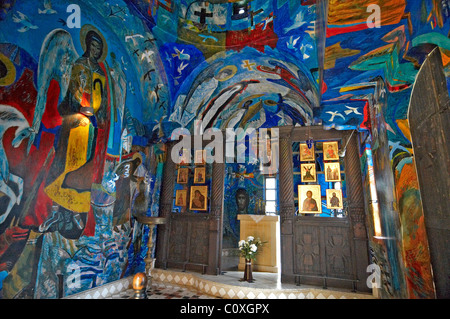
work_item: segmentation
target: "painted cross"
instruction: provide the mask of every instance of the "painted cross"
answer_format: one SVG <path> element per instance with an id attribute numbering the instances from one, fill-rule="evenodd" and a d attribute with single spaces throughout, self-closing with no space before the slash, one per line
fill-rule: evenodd
<path id="1" fill-rule="evenodd" d="M 249 63 L 249 60 L 244 60 L 244 64 L 243 62 L 242 67 L 246 68 L 250 71 L 254 71 L 253 70 L 252 66 L 256 65 L 256 63 Z"/>
<path id="2" fill-rule="evenodd" d="M 249 11 L 248 14 L 250 15 L 251 25 L 253 28 L 254 22 L 254 16 L 264 11 L 263 9 L 260 9 L 256 11 Z"/>
<path id="3" fill-rule="evenodd" d="M 200 17 L 200 22 L 201 24 L 205 24 L 206 20 L 206 17 L 212 17 L 213 15 L 213 13 L 211 12 L 206 12 L 206 9 L 204 8 L 202 8 L 201 11 L 194 11 L 194 15 L 195 15 Z"/>

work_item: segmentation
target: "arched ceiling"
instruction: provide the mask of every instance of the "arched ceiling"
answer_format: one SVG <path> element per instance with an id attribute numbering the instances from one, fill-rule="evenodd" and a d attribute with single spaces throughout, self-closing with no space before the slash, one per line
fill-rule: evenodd
<path id="1" fill-rule="evenodd" d="M 106 61 L 118 79 L 117 96 L 124 101 L 123 108 L 131 114 L 129 127 L 137 134 L 154 140 L 167 138 L 171 129 L 180 126 L 191 128 L 195 119 L 208 120 L 207 125 L 215 127 L 269 127 L 283 125 L 323 124 L 326 128 L 349 129 L 367 129 L 369 109 L 377 94 L 386 97 L 386 110 L 390 133 L 400 138 L 404 137 L 400 121 L 405 120 L 410 91 L 419 68 L 428 53 L 436 46 L 440 47 L 444 67 L 448 79 L 450 58 L 449 21 L 450 13 L 447 0 L 327 0 L 212 0 L 208 1 L 174 0 L 109 0 L 104 1 L 84 1 L 80 4 L 82 24 L 92 24 L 102 32 L 108 43 L 108 54 Z M 41 49 L 51 31 L 60 28 L 70 33 L 78 54 L 82 54 L 79 29 L 67 27 L 69 0 L 52 1 L 50 12 L 47 1 L 39 1 L 39 5 L 30 6 L 27 1 L 2 1 L 0 18 L 2 53 L 13 60 L 15 45 L 29 58 L 28 68 L 35 70 L 34 83 L 38 88 L 37 67 L 44 53 Z M 22 29 L 28 21 L 34 28 Z M 379 11 L 369 6 L 377 4 Z"/>

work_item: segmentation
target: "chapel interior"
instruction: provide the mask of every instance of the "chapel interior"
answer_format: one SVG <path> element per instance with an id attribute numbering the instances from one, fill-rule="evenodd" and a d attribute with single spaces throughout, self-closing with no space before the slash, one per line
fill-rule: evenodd
<path id="1" fill-rule="evenodd" d="M 448 299 L 450 295 L 450 139 L 450 2 L 443 0 L 87 0 L 3 0 L 0 9 L 0 299 L 164 298 L 173 287 L 186 298 L 258 299 L 265 298 L 292 299 Z"/>

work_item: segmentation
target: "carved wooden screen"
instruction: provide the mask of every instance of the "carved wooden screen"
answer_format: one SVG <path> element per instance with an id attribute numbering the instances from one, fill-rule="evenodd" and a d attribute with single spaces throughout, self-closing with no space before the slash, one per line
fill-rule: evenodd
<path id="1" fill-rule="evenodd" d="M 282 281 L 303 284 L 322 285 L 326 287 L 334 287 L 349 288 L 360 291 L 368 291 L 366 283 L 367 274 L 366 269 L 369 262 L 362 187 L 358 150 L 355 133 L 348 144 L 345 156 L 341 161 L 341 167 L 344 201 L 343 209 L 323 210 L 321 214 L 302 213 L 299 197 L 298 185 L 311 185 L 320 184 L 318 175 L 326 173 L 323 166 L 314 160 L 307 162 L 316 165 L 317 175 L 317 181 L 304 183 L 300 181 L 298 166 L 303 162 L 293 160 L 298 146 L 298 142 L 305 142 L 312 136 L 316 143 L 327 141 L 337 141 L 340 150 L 342 143 L 346 143 L 351 132 L 325 131 L 320 128 L 295 128 L 290 131 L 286 129 L 280 130 L 280 196 Z M 326 193 L 321 186 L 321 195 L 317 198 L 318 205 L 325 205 Z M 316 158 L 320 157 L 322 146 L 316 149 Z M 326 188 L 334 188 L 334 183 L 328 183 Z"/>
<path id="2" fill-rule="evenodd" d="M 176 165 L 170 156 L 173 145 L 169 143 L 168 147 L 161 193 L 161 209 L 160 216 L 168 218 L 167 224 L 159 226 L 158 232 L 155 267 L 160 268 L 177 268 L 211 274 L 218 274 L 220 261 L 220 242 L 222 225 L 223 179 L 224 169 L 222 163 L 186 164 Z M 191 196 L 199 186 L 206 188 L 205 192 L 201 189 L 202 195 L 206 201 L 206 205 L 198 209 L 191 205 Z M 186 191 L 182 201 L 179 201 L 180 191 Z M 181 176 L 182 170 L 187 170 L 187 176 Z M 195 149 L 190 155 L 195 156 Z"/>

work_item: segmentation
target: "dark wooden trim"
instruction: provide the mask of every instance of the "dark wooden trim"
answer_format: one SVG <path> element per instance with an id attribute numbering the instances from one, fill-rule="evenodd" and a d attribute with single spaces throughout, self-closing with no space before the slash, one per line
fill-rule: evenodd
<path id="1" fill-rule="evenodd" d="M 172 213 L 173 205 L 174 188 L 176 181 L 174 172 L 177 170 L 176 164 L 171 160 L 171 152 L 173 147 L 178 141 L 167 143 L 167 154 L 164 169 L 161 193 L 160 212 L 160 216 L 167 218 L 167 224 L 159 226 L 158 231 L 157 247 L 155 267 L 165 269 L 169 267 L 188 269 L 202 272 L 208 274 L 216 275 L 220 273 L 220 265 L 222 238 L 223 206 L 223 189 L 225 169 L 223 163 L 206 164 L 212 166 L 211 186 L 209 200 L 209 211 L 204 213 Z M 174 243 L 180 243 L 183 247 L 182 255 L 176 258 L 171 254 Z M 199 259 L 198 255 L 194 255 L 190 246 L 194 246 L 196 250 L 200 247 L 204 257 L 201 262 L 192 261 L 192 258 Z M 196 146 L 194 143 L 194 136 L 191 136 L 191 144 L 192 150 Z M 204 147 L 211 142 L 205 139 L 202 146 Z M 197 229 L 200 225 L 205 229 Z M 180 257 L 181 260 L 176 259 Z"/>
<path id="2" fill-rule="evenodd" d="M 281 282 L 298 283 L 299 277 L 305 277 L 301 280 L 317 285 L 323 282 L 330 286 L 350 288 L 360 291 L 369 291 L 366 285 L 366 268 L 369 263 L 368 252 L 368 243 L 365 218 L 365 213 L 360 164 L 356 134 L 353 134 L 347 146 L 347 151 L 344 159 L 347 187 L 348 216 L 342 219 L 306 216 L 294 216 L 296 209 L 294 202 L 292 148 L 292 142 L 306 141 L 311 137 L 314 141 L 335 140 L 342 140 L 342 144 L 346 143 L 352 131 L 325 130 L 321 127 L 286 127 L 280 128 L 279 178 L 280 182 L 279 194 L 280 198 L 281 270 Z M 323 261 L 328 257 L 326 251 L 331 236 L 337 236 L 344 239 L 346 243 L 344 248 L 347 254 L 347 262 L 351 264 L 351 269 L 346 269 L 347 273 L 341 275 L 337 274 L 327 275 L 330 266 L 323 262 L 315 274 L 302 273 L 298 272 L 297 258 L 296 254 L 298 250 L 296 241 L 301 240 L 299 232 L 306 227 L 314 227 L 320 247 L 318 258 Z M 338 232 L 337 234 L 327 233 L 333 229 Z"/>
<path id="3" fill-rule="evenodd" d="M 427 57 L 417 75 L 410 101 L 408 115 L 414 152 L 414 162 L 416 166 L 425 224 L 436 293 L 436 298 L 450 299 L 450 269 L 449 265 L 450 255 L 449 243 L 450 239 L 450 201 L 449 197 L 450 181 L 450 149 L 449 145 L 450 139 L 450 101 L 439 48 L 435 48 Z"/>
<path id="4" fill-rule="evenodd" d="M 160 217 L 166 218 L 166 224 L 160 225 L 158 227 L 155 254 L 155 267 L 160 268 L 167 268 L 168 241 L 170 225 L 171 221 L 169 217 L 171 212 L 173 199 L 174 183 L 174 176 L 173 172 L 175 168 L 175 164 L 170 159 L 170 155 L 172 147 L 172 143 L 167 143 L 166 160 L 164 164 L 163 175 L 161 186 L 160 199 Z"/>

